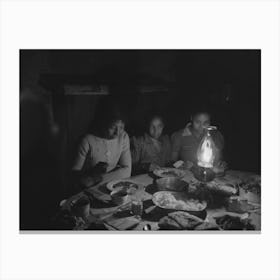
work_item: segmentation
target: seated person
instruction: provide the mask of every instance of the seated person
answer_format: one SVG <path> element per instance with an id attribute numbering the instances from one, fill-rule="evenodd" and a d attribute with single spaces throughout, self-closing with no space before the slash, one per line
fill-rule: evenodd
<path id="1" fill-rule="evenodd" d="M 106 109 L 98 119 L 98 127 L 94 133 L 86 135 L 81 142 L 78 151 L 72 170 L 76 175 L 84 187 L 89 187 L 99 182 L 99 181 L 106 182 L 119 179 L 126 178 L 131 176 L 131 161 L 130 144 L 128 135 L 124 130 L 124 122 L 121 116 L 117 113 Z"/>
<path id="2" fill-rule="evenodd" d="M 185 128 L 178 131 L 173 134 L 171 138 L 172 144 L 172 153 L 171 157 L 173 162 L 180 160 L 184 161 L 184 167 L 188 169 L 197 164 L 197 151 L 200 143 L 204 135 L 205 129 L 206 127 L 210 126 L 211 118 L 210 113 L 205 110 L 198 110 L 192 114 L 191 118 L 191 122 L 187 124 Z M 213 171 L 217 173 L 225 171 L 226 166 L 225 162 L 222 162 L 222 153 L 224 146 L 224 141 L 223 137 L 219 131 L 215 130 L 210 132 L 216 148 L 216 154 Z"/>
<path id="3" fill-rule="evenodd" d="M 169 138 L 167 135 L 162 135 L 164 127 L 164 123 L 161 116 L 153 115 L 147 122 L 146 133 L 142 136 L 137 138 L 132 136 L 131 143 L 131 149 L 133 169 L 133 173 L 136 174 L 145 173 L 153 170 L 157 168 L 166 166 L 170 160 L 171 154 L 171 146 Z"/>

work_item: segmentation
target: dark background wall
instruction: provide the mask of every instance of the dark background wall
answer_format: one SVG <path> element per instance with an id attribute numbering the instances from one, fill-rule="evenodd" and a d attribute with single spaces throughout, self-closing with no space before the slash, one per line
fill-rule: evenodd
<path id="1" fill-rule="evenodd" d="M 186 125 L 189 120 L 192 108 L 199 103 L 206 103 L 212 111 L 213 118 L 212 123 L 217 125 L 225 138 L 226 144 L 226 158 L 231 168 L 236 169 L 260 172 L 261 119 L 260 64 L 261 60 L 260 51 L 255 50 L 110 50 L 22 50 L 20 54 L 20 73 L 22 90 L 27 87 L 32 88 L 34 93 L 39 95 L 41 91 L 46 91 L 51 97 L 48 101 L 51 105 L 52 117 L 59 127 L 60 145 L 65 155 L 73 152 L 80 138 L 87 130 L 90 123 L 94 118 L 96 110 L 104 97 L 96 96 L 64 96 L 62 84 L 108 84 L 110 91 L 110 95 L 116 103 L 120 104 L 128 119 L 127 129 L 130 134 L 136 134 L 140 133 L 144 118 L 149 112 L 160 111 L 166 119 L 166 133 L 170 134 Z M 156 90 L 152 90 L 156 86 L 161 86 Z M 144 89 L 152 89 L 148 93 Z"/>

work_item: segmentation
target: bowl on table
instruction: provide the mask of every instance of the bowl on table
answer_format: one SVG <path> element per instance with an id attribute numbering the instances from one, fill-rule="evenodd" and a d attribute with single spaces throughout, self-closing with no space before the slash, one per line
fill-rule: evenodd
<path id="1" fill-rule="evenodd" d="M 179 169 L 175 168 L 158 168 L 160 169 L 155 169 L 153 172 L 154 175 L 160 178 L 165 178 L 169 177 L 182 178 L 186 175 L 185 174 L 184 170 Z"/>
<path id="2" fill-rule="evenodd" d="M 164 177 L 159 179 L 158 180 L 157 178 L 156 183 L 158 190 L 163 191 L 179 191 L 179 192 L 188 190 L 189 184 L 183 180 L 179 178 L 175 177 Z"/>

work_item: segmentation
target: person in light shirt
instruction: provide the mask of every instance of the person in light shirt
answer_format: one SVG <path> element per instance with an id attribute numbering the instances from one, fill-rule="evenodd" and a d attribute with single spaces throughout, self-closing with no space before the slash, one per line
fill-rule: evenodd
<path id="1" fill-rule="evenodd" d="M 197 164 L 197 151 L 202 139 L 204 135 L 205 129 L 211 125 L 211 118 L 210 113 L 206 110 L 201 109 L 194 112 L 191 117 L 191 121 L 182 129 L 174 133 L 171 138 L 172 146 L 172 153 L 171 157 L 173 162 L 181 160 L 184 162 L 184 167 L 188 169 Z M 224 139 L 221 133 L 217 130 L 211 131 L 211 135 L 215 145 L 215 156 L 214 167 L 213 169 L 215 173 L 223 172 L 227 166 L 225 162 L 222 161 L 224 145 Z"/>
<path id="2" fill-rule="evenodd" d="M 98 126 L 93 133 L 87 134 L 82 140 L 79 146 L 77 155 L 72 168 L 73 171 L 79 179 L 83 186 L 88 187 L 100 182 L 107 182 L 114 180 L 126 178 L 131 176 L 131 162 L 130 143 L 128 135 L 124 130 L 125 126 L 124 121 L 120 114 L 116 111 L 106 110 L 98 118 Z"/>

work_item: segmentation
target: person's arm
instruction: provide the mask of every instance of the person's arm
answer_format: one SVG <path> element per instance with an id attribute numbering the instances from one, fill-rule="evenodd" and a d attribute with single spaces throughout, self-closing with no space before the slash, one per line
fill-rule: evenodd
<path id="1" fill-rule="evenodd" d="M 80 171 L 83 169 L 87 156 L 90 151 L 91 148 L 88 139 L 88 137 L 84 137 L 78 148 L 78 152 L 73 164 L 72 169 L 74 171 Z"/>
<path id="2" fill-rule="evenodd" d="M 82 141 L 79 146 L 77 155 L 74 162 L 72 169 L 72 180 L 74 184 L 82 185 L 84 187 L 90 187 L 100 182 L 102 178 L 99 173 L 97 167 L 96 170 L 91 170 L 91 172 L 89 172 L 84 168 L 86 160 L 88 154 L 91 150 L 92 149 L 92 145 L 90 145 L 88 137 L 86 136 Z"/>
<path id="3" fill-rule="evenodd" d="M 112 180 L 116 180 L 130 177 L 131 175 L 131 159 L 130 144 L 128 135 L 125 133 L 122 145 L 122 151 L 118 162 L 119 168 L 117 168 L 110 172 L 105 174 L 103 174 L 103 182 L 108 182 Z"/>

